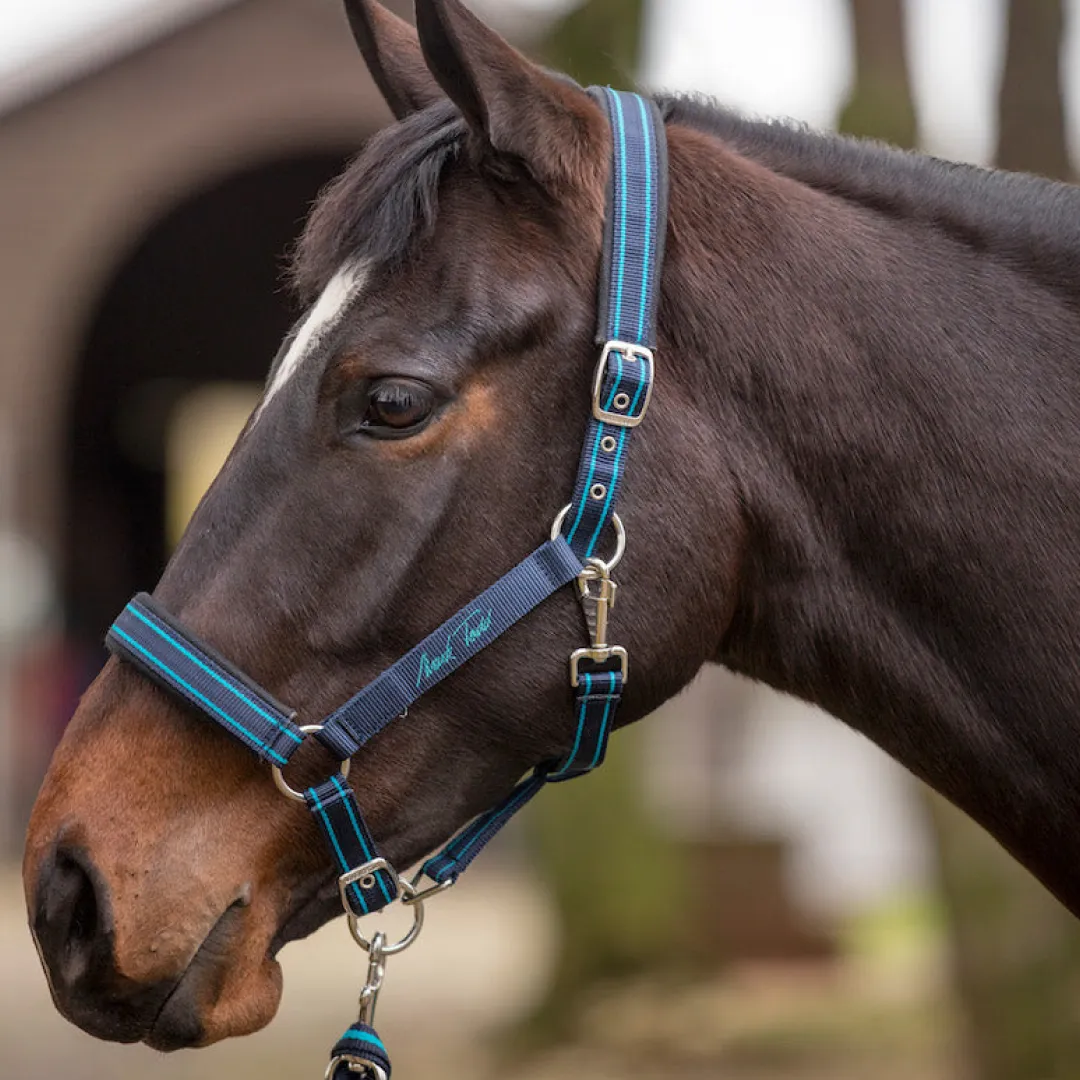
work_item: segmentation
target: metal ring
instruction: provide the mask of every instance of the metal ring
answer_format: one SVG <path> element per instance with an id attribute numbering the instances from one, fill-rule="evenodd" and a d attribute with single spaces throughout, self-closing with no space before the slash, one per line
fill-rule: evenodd
<path id="1" fill-rule="evenodd" d="M 615 397 L 613 402 L 614 408 L 620 411 L 625 410 L 630 404 L 630 396 L 624 393 L 620 393 Z"/>
<path id="2" fill-rule="evenodd" d="M 391 945 L 385 945 L 382 949 L 382 955 L 389 956 L 405 951 L 417 938 L 424 924 L 424 912 L 423 901 L 416 896 L 416 891 L 408 881 L 401 881 L 401 899 L 403 904 L 412 908 L 414 918 L 413 925 L 401 940 Z M 350 911 L 347 915 L 349 930 L 355 942 L 366 952 L 370 952 L 373 943 L 359 931 L 359 918 Z"/>
<path id="3" fill-rule="evenodd" d="M 595 483 L 590 490 L 590 496 L 593 500 L 598 501 L 604 499 L 607 493 L 607 489 L 604 484 Z"/>
<path id="4" fill-rule="evenodd" d="M 601 448 L 607 453 L 614 452 L 617 446 L 617 441 L 613 436 L 607 435 L 601 441 Z"/>
<path id="5" fill-rule="evenodd" d="M 271 770 L 274 782 L 279 791 L 290 800 L 302 803 L 306 801 L 303 794 L 292 787 L 285 780 L 280 766 L 272 765 Z M 323 724 L 301 725 L 299 731 L 305 735 L 318 733 L 323 730 Z M 340 766 L 340 773 L 343 780 L 348 778 L 351 765 L 351 759 L 345 759 Z"/>
<path id="6" fill-rule="evenodd" d="M 599 565 L 609 574 L 621 561 L 625 552 L 626 544 L 626 532 L 621 517 L 616 513 L 612 513 L 611 519 L 616 535 L 616 550 L 610 561 L 596 560 Z M 553 524 L 551 532 L 551 539 L 555 540 L 560 534 L 573 504 L 568 504 L 558 514 Z"/>

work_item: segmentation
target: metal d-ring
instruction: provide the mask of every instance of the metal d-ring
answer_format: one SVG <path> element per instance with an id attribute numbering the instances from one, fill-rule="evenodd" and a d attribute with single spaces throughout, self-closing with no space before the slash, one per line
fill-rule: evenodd
<path id="1" fill-rule="evenodd" d="M 608 574 L 612 572 L 622 559 L 625 552 L 626 542 L 626 532 L 621 517 L 616 513 L 612 513 L 611 517 L 616 536 L 616 549 L 609 562 L 595 557 L 590 557 L 590 562 L 594 562 Z M 559 535 L 573 504 L 568 504 L 558 514 L 553 524 L 551 532 L 551 539 L 555 540 Z"/>
<path id="2" fill-rule="evenodd" d="M 422 899 L 416 897 L 416 891 L 409 881 L 397 879 L 403 905 L 411 907 L 413 914 L 413 924 L 403 938 L 391 945 L 383 945 L 380 952 L 384 956 L 390 956 L 402 952 L 415 942 L 423 927 L 424 921 L 424 908 Z M 349 930 L 355 942 L 366 952 L 371 952 L 373 940 L 366 938 L 359 929 L 359 919 L 350 908 L 346 907 L 347 919 Z M 362 867 L 360 871 L 375 872 L 370 868 L 384 869 L 388 866 L 383 859 L 376 859 Z M 339 881 L 339 887 L 350 876 L 344 875 Z"/>
<path id="3" fill-rule="evenodd" d="M 290 800 L 302 803 L 306 801 L 303 793 L 292 788 L 285 780 L 280 766 L 272 765 L 271 770 L 274 782 L 279 791 Z M 301 725 L 299 729 L 303 735 L 315 734 L 323 730 L 323 724 Z M 341 779 L 347 779 L 351 765 L 351 759 L 345 759 L 340 766 Z"/>

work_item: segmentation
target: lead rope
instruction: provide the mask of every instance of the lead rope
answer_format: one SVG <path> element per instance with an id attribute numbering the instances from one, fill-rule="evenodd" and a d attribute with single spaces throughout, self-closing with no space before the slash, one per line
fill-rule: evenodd
<path id="1" fill-rule="evenodd" d="M 424 924 L 423 900 L 412 883 L 398 879 L 392 868 L 380 859 L 386 872 L 392 875 L 399 890 L 402 903 L 412 907 L 414 920 L 409 932 L 397 942 L 391 945 L 382 931 L 375 932 L 369 940 L 361 931 L 357 916 L 353 913 L 346 894 L 347 889 L 363 875 L 370 876 L 376 868 L 369 864 L 339 878 L 339 888 L 351 935 L 357 945 L 368 954 L 367 975 L 359 995 L 357 1020 L 346 1030 L 331 1051 L 331 1058 L 325 1073 L 325 1080 L 344 1080 L 358 1074 L 368 1080 L 389 1080 L 391 1073 L 389 1052 L 374 1028 L 376 1006 L 385 976 L 387 959 L 409 948 L 418 938 Z M 428 896 L 441 889 L 427 891 Z"/>
<path id="2" fill-rule="evenodd" d="M 379 932 L 374 935 L 368 948 L 369 960 L 366 981 L 360 993 L 358 1019 L 342 1036 L 331 1051 L 331 1059 L 325 1073 L 325 1080 L 343 1080 L 350 1073 L 367 1073 L 376 1080 L 389 1080 L 392 1068 L 386 1048 L 373 1027 L 376 1005 L 385 974 L 385 936 Z"/>
<path id="3" fill-rule="evenodd" d="M 350 1074 L 366 1074 L 374 1080 L 390 1080 L 391 1066 L 388 1051 L 373 1027 L 378 996 L 385 976 L 386 940 L 383 932 L 377 932 L 367 945 L 369 961 L 366 980 L 359 996 L 358 1020 L 348 1028 L 332 1049 L 331 1058 L 325 1073 L 325 1080 L 344 1080 Z"/>
<path id="4" fill-rule="evenodd" d="M 664 125 L 656 106 L 638 95 L 606 89 L 589 91 L 606 107 L 614 139 L 600 285 L 597 343 L 603 346 L 592 387 L 592 406 L 572 500 L 555 519 L 550 539 L 320 723 L 299 727 L 294 713 L 186 628 L 148 594 L 138 594 L 121 613 L 107 635 L 108 648 L 167 691 L 218 724 L 271 767 L 275 783 L 287 798 L 307 805 L 337 866 L 339 892 L 352 937 L 368 955 L 367 977 L 360 994 L 358 1018 L 335 1045 L 326 1074 L 327 1080 L 390 1080 L 388 1051 L 374 1029 L 375 1009 L 389 958 L 414 944 L 424 924 L 424 901 L 452 886 L 488 842 L 545 784 L 584 775 L 601 764 L 628 673 L 627 650 L 608 642 L 608 621 L 618 590 L 612 575 L 625 550 L 626 533 L 613 505 L 625 470 L 629 437 L 649 408 L 655 370 L 656 320 L 667 206 L 667 164 Z M 351 757 L 390 722 L 405 718 L 412 703 L 571 581 L 576 584 L 591 644 L 570 654 L 569 669 L 577 725 L 572 749 L 563 761 L 542 763 L 501 803 L 466 826 L 408 882 L 379 854 L 347 777 Z M 310 733 L 341 762 L 339 772 L 301 792 L 290 787 L 280 772 Z M 402 939 L 390 945 L 382 931 L 367 939 L 358 921 L 398 899 L 413 909 L 413 925 Z M 609 525 L 615 529 L 616 549 L 607 561 L 595 552 Z"/>

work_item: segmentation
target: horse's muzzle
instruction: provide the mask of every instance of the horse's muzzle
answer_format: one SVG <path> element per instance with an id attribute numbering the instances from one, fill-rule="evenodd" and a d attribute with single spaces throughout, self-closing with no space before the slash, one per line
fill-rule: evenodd
<path id="1" fill-rule="evenodd" d="M 178 984 L 177 980 L 141 984 L 123 976 L 116 968 L 114 953 L 115 938 L 108 889 L 90 857 L 82 849 L 59 846 L 47 857 L 40 868 L 31 913 L 31 928 L 55 1004 L 64 1016 L 92 1035 L 113 1041 L 134 1042 L 147 1038 Z M 177 1016 L 173 1024 L 184 1035 L 172 1045 L 189 1045 L 200 1040 L 201 1031 L 194 1018 Z"/>

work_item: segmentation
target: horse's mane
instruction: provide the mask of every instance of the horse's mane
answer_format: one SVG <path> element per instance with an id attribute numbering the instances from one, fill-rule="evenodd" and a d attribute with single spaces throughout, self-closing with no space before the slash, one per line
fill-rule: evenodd
<path id="1" fill-rule="evenodd" d="M 972 248 L 1034 272 L 1048 282 L 1069 289 L 1080 287 L 1080 188 L 1030 175 L 991 170 L 900 150 L 881 142 L 816 131 L 791 121 L 751 119 L 698 95 L 662 95 L 655 97 L 667 120 L 716 136 L 732 150 L 800 183 L 895 218 L 924 222 Z M 398 263 L 434 226 L 443 174 L 465 145 L 466 127 L 455 107 L 446 100 L 377 133 L 343 173 L 321 193 L 294 254 L 291 277 L 302 296 L 314 294 L 344 262 L 364 258 L 378 265 Z"/>
<path id="2" fill-rule="evenodd" d="M 816 189 L 895 218 L 927 223 L 972 249 L 1033 272 L 1050 284 L 1080 291 L 1080 187 L 1031 175 L 951 162 L 868 139 L 821 132 L 789 120 L 760 120 L 740 115 L 699 96 L 674 96 L 662 99 L 667 120 L 713 134 L 733 150 L 779 173 Z"/>

